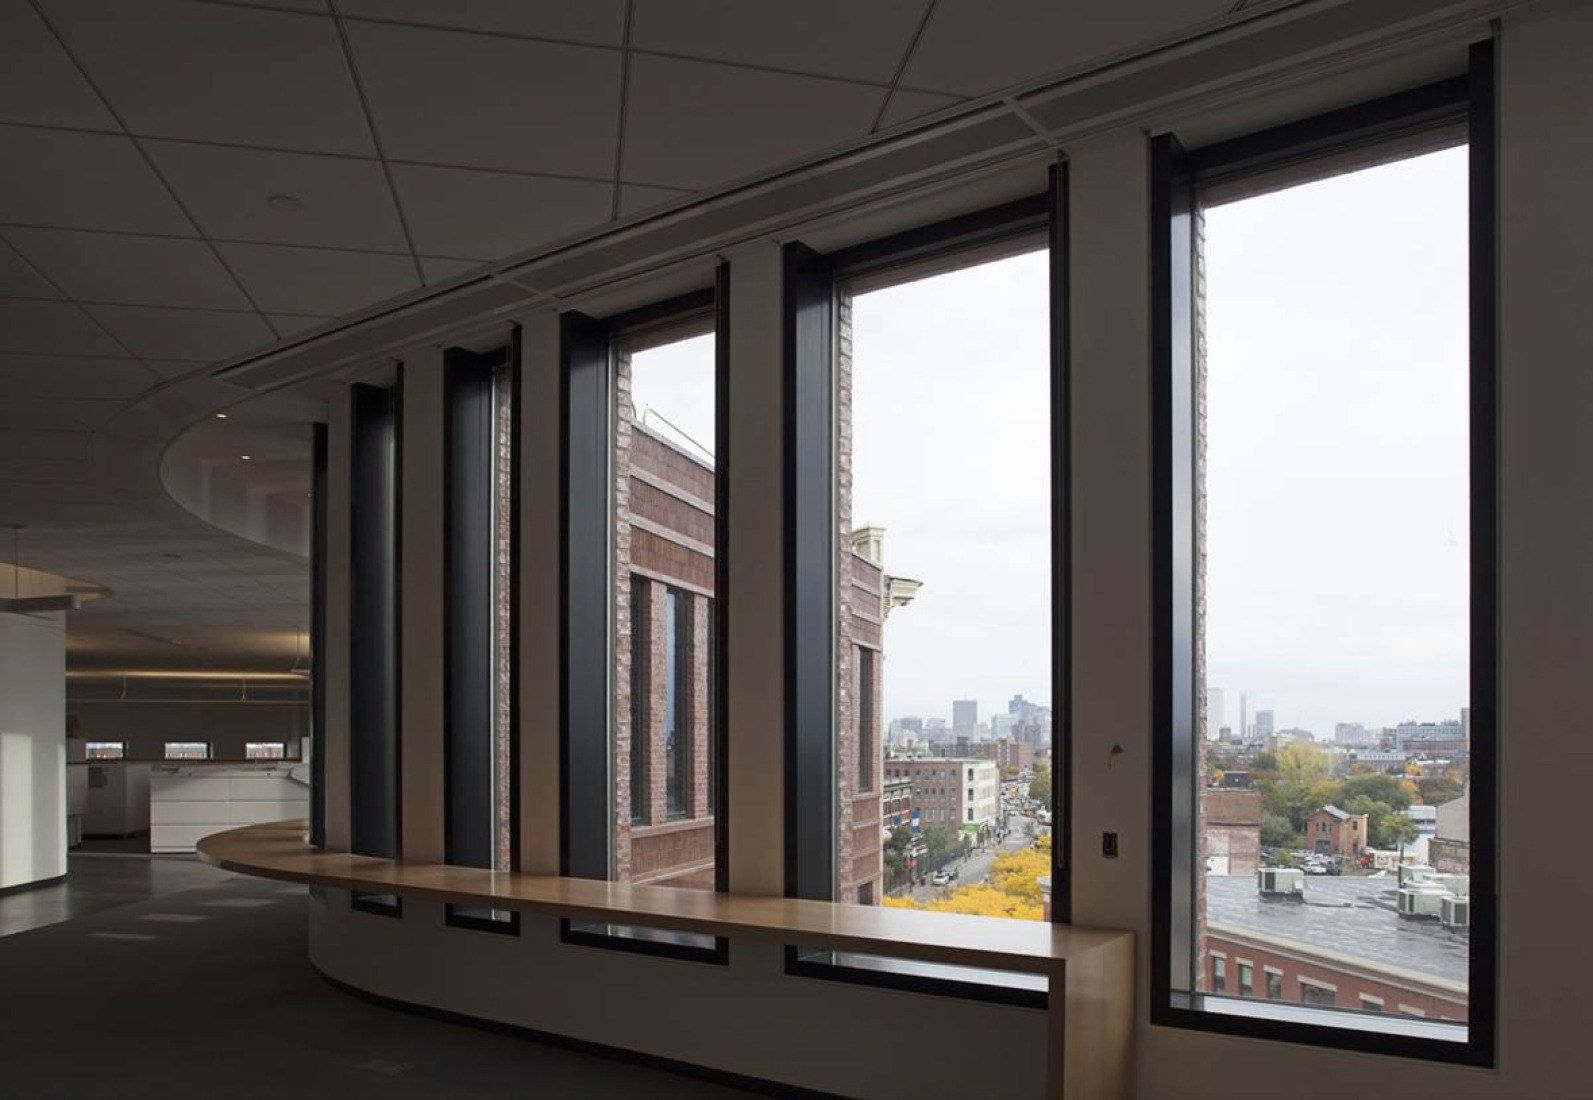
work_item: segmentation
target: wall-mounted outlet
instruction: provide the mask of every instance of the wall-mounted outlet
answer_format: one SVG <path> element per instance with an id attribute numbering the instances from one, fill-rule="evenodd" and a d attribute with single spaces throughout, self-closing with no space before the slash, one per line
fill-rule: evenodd
<path id="1" fill-rule="evenodd" d="M 1105 858 L 1117 858 L 1118 854 L 1118 834 L 1114 832 L 1103 832 L 1102 837 L 1102 853 Z"/>

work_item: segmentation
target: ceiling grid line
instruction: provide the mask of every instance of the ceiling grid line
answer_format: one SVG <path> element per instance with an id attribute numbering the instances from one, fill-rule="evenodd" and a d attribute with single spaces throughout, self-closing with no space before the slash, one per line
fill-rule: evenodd
<path id="1" fill-rule="evenodd" d="M 126 355 L 154 377 L 157 382 L 164 380 L 160 372 L 147 363 L 84 307 L 85 303 L 74 297 L 42 270 L 24 253 L 4 235 L 0 235 L 6 249 L 42 281 L 53 288 L 61 295 L 61 299 L 53 299 L 12 295 L 5 296 L 7 300 L 46 302 L 61 301 L 71 305 L 99 331 L 124 351 Z M 74 353 L 60 353 L 61 357 L 82 358 Z"/>
<path id="2" fill-rule="evenodd" d="M 631 45 L 635 11 L 634 0 L 625 0 L 622 37 L 623 44 L 619 80 L 619 100 L 612 182 L 613 187 L 611 201 L 610 220 L 618 220 L 620 216 L 622 187 L 622 170 L 626 133 L 631 63 Z"/>
<path id="3" fill-rule="evenodd" d="M 76 69 L 126 136 L 182 214 L 194 228 L 198 239 L 203 240 L 216 260 L 227 273 L 260 320 L 279 341 L 283 335 L 259 305 L 215 244 L 208 239 L 187 205 L 152 158 L 140 139 L 131 135 L 123 118 L 43 9 L 39 0 L 29 0 L 30 5 Z"/>
<path id="4" fill-rule="evenodd" d="M 335 0 L 327 0 L 332 20 L 349 73 L 354 85 L 356 95 L 394 205 L 418 284 L 422 286 L 426 285 L 425 276 L 417 254 L 411 229 L 393 177 L 391 167 L 387 161 L 383 144 L 377 128 L 356 58 L 342 21 L 337 12 Z"/>
<path id="5" fill-rule="evenodd" d="M 870 134 L 878 132 L 907 70 L 913 55 L 924 35 L 937 9 L 939 0 L 929 0 L 918 24 L 906 47 L 869 130 Z"/>

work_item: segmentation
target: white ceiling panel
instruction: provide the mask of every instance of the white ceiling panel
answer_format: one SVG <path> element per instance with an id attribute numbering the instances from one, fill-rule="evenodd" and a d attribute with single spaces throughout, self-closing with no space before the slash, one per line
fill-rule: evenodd
<path id="1" fill-rule="evenodd" d="M 1052 0 L 940 0 L 903 76 L 903 84 L 911 88 L 970 96 L 990 93 L 1035 77 L 1056 73 L 1224 15 L 1232 5 L 1232 0 L 1137 0 L 1133 3 L 1064 3 Z"/>
<path id="2" fill-rule="evenodd" d="M 632 58 L 622 176 L 627 181 L 695 189 L 708 187 L 803 157 L 867 133 L 886 93 L 881 89 L 845 82 L 777 74 L 723 65 L 642 55 Z"/>
<path id="3" fill-rule="evenodd" d="M 271 323 L 284 338 L 306 331 L 324 324 L 333 317 L 272 313 L 267 316 Z"/>
<path id="4" fill-rule="evenodd" d="M 897 90 L 893 94 L 877 128 L 882 131 L 912 120 L 952 106 L 963 101 L 956 97 L 902 90 Z"/>
<path id="5" fill-rule="evenodd" d="M 632 214 L 647 210 L 690 194 L 688 190 L 631 184 L 623 184 L 620 192 L 619 215 L 626 218 Z"/>
<path id="6" fill-rule="evenodd" d="M 205 242 L 198 240 L 65 230 L 12 228 L 0 231 L 7 241 L 74 299 L 85 301 L 248 310 L 251 305 Z"/>
<path id="7" fill-rule="evenodd" d="M 790 4 L 749 3 L 744 0 L 636 0 L 631 43 L 633 48 L 785 70 L 889 84 L 928 7 L 928 0 L 806 0 Z"/>
<path id="8" fill-rule="evenodd" d="M 0 120 L 14 122 L 88 129 L 118 129 L 114 119 L 86 79 L 27 0 L 0 0 Z"/>
<path id="9" fill-rule="evenodd" d="M 24 394 L 39 398 L 83 397 L 127 400 L 157 384 L 160 379 L 140 361 L 124 358 L 80 357 L 61 355 L 0 354 L 0 385 L 9 393 Z"/>
<path id="10" fill-rule="evenodd" d="M 418 253 L 469 259 L 496 259 L 609 221 L 613 192 L 612 184 L 494 172 L 397 164 L 392 167 L 394 182 Z"/>
<path id="11" fill-rule="evenodd" d="M 367 16 L 379 19 L 619 47 L 623 38 L 624 0 L 427 0 L 340 0 L 337 11 L 345 17 Z"/>
<path id="12" fill-rule="evenodd" d="M 404 256 L 273 245 L 224 243 L 216 247 L 262 311 L 336 316 L 418 287 L 419 281 L 413 259 Z"/>
<path id="13" fill-rule="evenodd" d="M 369 154 L 374 152 L 357 93 L 334 23 L 329 19 L 249 7 L 164 0 L 45 0 L 46 12 L 70 48 L 130 130 L 141 135 L 192 138 L 311 151 Z"/>
<path id="14" fill-rule="evenodd" d="M 620 54 L 616 51 L 370 23 L 351 23 L 347 29 L 385 154 L 391 159 L 605 178 L 612 175 L 619 106 Z"/>
<path id="15" fill-rule="evenodd" d="M 285 153 L 168 141 L 147 141 L 144 147 L 206 235 L 220 239 L 402 252 L 408 248 L 381 164 L 375 161 L 308 154 Z"/>
<path id="16" fill-rule="evenodd" d="M 0 297 L 21 297 L 58 299 L 64 296 L 41 275 L 19 254 L 11 247 L 0 243 Z"/>
<path id="17" fill-rule="evenodd" d="M 262 318 L 254 313 L 185 310 L 136 306 L 93 305 L 84 307 L 138 356 L 159 359 L 191 358 L 211 361 L 235 355 L 274 342 L 275 336 Z"/>
<path id="18" fill-rule="evenodd" d="M 420 256 L 419 259 L 425 280 L 428 285 L 440 283 L 481 266 L 478 261 Z"/>
<path id="19" fill-rule="evenodd" d="M 98 356 L 127 356 L 127 351 L 103 331 L 77 306 L 70 303 L 0 299 L 0 351 L 47 354 Z"/>
<path id="20" fill-rule="evenodd" d="M 194 228 L 129 138 L 118 136 L 0 125 L 0 210 L 0 223 L 20 224 L 189 235 Z"/>

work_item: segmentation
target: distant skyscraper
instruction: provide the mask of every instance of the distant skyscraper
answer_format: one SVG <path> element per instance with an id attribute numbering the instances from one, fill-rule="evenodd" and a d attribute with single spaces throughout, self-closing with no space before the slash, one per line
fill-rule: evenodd
<path id="1" fill-rule="evenodd" d="M 1239 740 L 1248 740 L 1252 733 L 1249 722 L 1248 695 L 1242 691 L 1240 699 L 1240 721 L 1238 729 Z"/>
<path id="2" fill-rule="evenodd" d="M 952 727 L 955 732 L 971 736 L 978 727 L 978 707 L 977 700 L 954 700 L 953 705 L 953 716 Z"/>
<path id="3" fill-rule="evenodd" d="M 1335 727 L 1334 741 L 1339 744 L 1356 745 L 1363 745 L 1373 740 L 1373 736 L 1362 723 L 1338 723 Z"/>
<path id="4" fill-rule="evenodd" d="M 1254 737 L 1259 738 L 1271 736 L 1275 732 L 1274 711 L 1270 709 L 1261 709 L 1256 711 L 1255 720 Z"/>
<path id="5" fill-rule="evenodd" d="M 1226 721 L 1225 702 L 1223 688 L 1208 688 L 1206 736 L 1208 740 L 1216 740 Z"/>

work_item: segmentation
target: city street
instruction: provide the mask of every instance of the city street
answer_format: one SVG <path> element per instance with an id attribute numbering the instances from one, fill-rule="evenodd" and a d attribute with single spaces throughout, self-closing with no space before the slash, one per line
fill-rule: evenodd
<path id="1" fill-rule="evenodd" d="M 947 895 L 964 886 L 976 885 L 985 881 L 996 858 L 1002 854 L 1019 851 L 1033 845 L 1035 838 L 1028 835 L 1025 828 L 1035 828 L 1038 835 L 1045 835 L 1050 829 L 1034 825 L 1033 819 L 1025 818 L 1015 812 L 1009 815 L 1009 831 L 1004 841 L 998 845 L 971 853 L 962 860 L 947 864 L 946 871 L 955 870 L 959 877 L 946 886 L 938 887 L 927 885 L 914 887 L 909 895 L 914 901 L 923 902 Z"/>

